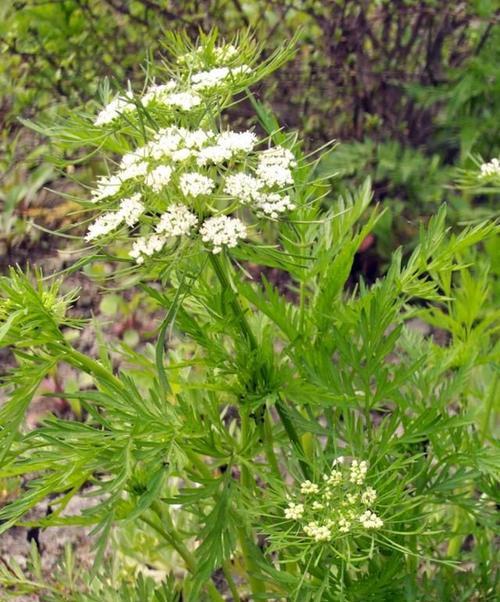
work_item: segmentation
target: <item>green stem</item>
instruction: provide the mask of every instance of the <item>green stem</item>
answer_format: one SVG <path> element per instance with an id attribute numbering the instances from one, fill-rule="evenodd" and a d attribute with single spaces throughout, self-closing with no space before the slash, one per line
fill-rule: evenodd
<path id="1" fill-rule="evenodd" d="M 238 300 L 221 263 L 217 255 L 210 254 L 210 259 L 214 270 L 220 282 L 222 288 L 230 292 L 230 301 L 231 307 L 235 316 L 238 320 L 242 333 L 247 340 L 253 351 L 257 351 L 258 347 L 257 342 Z M 282 422 L 286 433 L 301 458 L 299 462 L 302 472 L 307 479 L 311 478 L 311 473 L 309 467 L 302 458 L 306 457 L 298 435 L 293 424 L 288 416 L 285 406 L 280 399 L 276 401 L 276 408 L 279 416 Z"/>
<path id="2" fill-rule="evenodd" d="M 248 537 L 244 527 L 238 527 L 237 529 L 240 546 L 244 562 L 248 576 L 249 584 L 252 594 L 255 597 L 266 593 L 266 589 L 264 583 L 259 579 L 254 576 L 258 569 L 253 559 L 249 544 L 248 543 Z"/>
<path id="3" fill-rule="evenodd" d="M 295 448 L 299 458 L 299 464 L 302 472 L 305 478 L 310 480 L 313 477 L 309 466 L 305 460 L 304 461 L 305 456 L 302 444 L 296 431 L 290 419 L 284 402 L 279 398 L 276 402 L 275 406 L 281 421 L 290 441 Z"/>
<path id="4" fill-rule="evenodd" d="M 65 354 L 64 358 L 66 362 L 83 371 L 94 376 L 111 382 L 115 388 L 120 389 L 124 388 L 123 384 L 111 371 L 107 369 L 95 360 L 85 355 L 73 348 L 68 346 L 64 350 Z"/>
<path id="5" fill-rule="evenodd" d="M 498 372 L 495 373 L 486 402 L 486 405 L 481 427 L 480 436 L 480 440 L 483 444 L 488 434 L 489 429 L 490 425 L 490 420 L 494 404 L 496 399 L 496 393 L 498 382 Z"/>
<path id="6" fill-rule="evenodd" d="M 240 602 L 241 600 L 236 584 L 232 576 L 231 572 L 231 568 L 228 562 L 226 560 L 222 566 L 223 572 L 229 587 L 234 602 Z"/>
<path id="7" fill-rule="evenodd" d="M 210 258 L 213 268 L 220 282 L 222 289 L 230 292 L 230 302 L 233 313 L 239 322 L 241 331 L 247 340 L 252 350 L 256 351 L 258 348 L 257 342 L 251 329 L 248 323 L 245 315 L 238 301 L 218 256 L 211 253 Z"/>
<path id="8" fill-rule="evenodd" d="M 274 445 L 272 429 L 272 421 L 271 423 L 269 412 L 265 412 L 263 423 L 260 425 L 266 458 L 274 475 L 280 480 L 282 479 L 277 458 L 274 449 Z"/>
<path id="9" fill-rule="evenodd" d="M 151 508 L 155 513 L 161 522 L 165 522 L 168 529 L 168 531 L 146 518 L 143 519 L 170 543 L 176 550 L 185 562 L 187 567 L 190 572 L 195 572 L 196 568 L 196 560 L 192 553 L 188 550 L 174 525 L 168 509 L 164 511 L 158 502 L 154 502 L 151 504 Z"/>
<path id="10" fill-rule="evenodd" d="M 182 539 L 174 525 L 169 510 L 163 511 L 158 502 L 154 502 L 151 506 L 151 508 L 162 522 L 167 523 L 168 531 L 164 529 L 154 521 L 142 515 L 141 519 L 160 535 L 177 551 L 184 561 L 189 572 L 195 575 L 197 568 L 197 564 L 194 556 L 185 545 Z M 224 599 L 217 589 L 213 581 L 208 581 L 207 586 L 208 592 L 210 597 L 213 602 L 224 602 Z"/>
<path id="11" fill-rule="evenodd" d="M 201 476 L 208 479 L 212 479 L 213 477 L 211 470 L 195 452 L 191 450 L 186 450 L 185 452 L 187 456 L 193 465 L 195 467 L 196 467 Z"/>

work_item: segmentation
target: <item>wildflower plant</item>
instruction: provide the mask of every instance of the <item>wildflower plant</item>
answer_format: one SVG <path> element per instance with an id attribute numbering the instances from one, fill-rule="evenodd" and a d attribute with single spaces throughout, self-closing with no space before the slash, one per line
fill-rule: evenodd
<path id="1" fill-rule="evenodd" d="M 344 533 L 366 532 L 372 529 L 380 529 L 383 525 L 383 521 L 373 510 L 377 495 L 376 490 L 372 487 L 364 487 L 367 468 L 366 461 L 352 460 L 349 472 L 343 469 L 344 457 L 338 457 L 334 463 L 334 469 L 329 473 L 324 474 L 320 483 L 314 483 L 309 480 L 303 481 L 300 486 L 301 502 L 290 502 L 284 512 L 285 518 L 298 521 L 302 531 L 316 542 L 329 541 L 339 541 Z"/>
<path id="2" fill-rule="evenodd" d="M 494 234 L 495 223 L 481 223 L 452 234 L 446 227 L 444 208 L 425 225 L 412 252 L 395 251 L 387 272 L 373 283 L 349 280 L 356 254 L 382 214 L 371 203 L 370 182 L 343 198 L 331 198 L 328 180 L 336 174 L 317 175 L 317 163 L 333 146 L 306 155 L 297 134 L 283 132 L 274 116 L 256 100 L 249 89 L 293 55 L 289 46 L 260 62 L 260 48 L 246 34 L 226 43 L 214 32 L 193 43 L 184 35 L 167 38 L 169 57 L 153 75 L 150 65 L 143 91 L 128 88 L 114 96 L 103 87 L 104 104 L 55 124 L 36 126 L 64 149 L 60 165 L 80 146 L 104 154 L 106 170 L 79 200 L 85 211 L 82 257 L 72 269 L 104 261 L 117 268 L 112 278 L 124 287 L 133 282 L 164 313 L 154 345 L 111 347 L 95 320 L 98 357 L 80 352 L 72 334 L 83 325 L 70 316 L 74 293 L 62 295 L 39 275 L 14 271 L 0 281 L 0 340 L 14 352 L 19 366 L 4 378 L 9 399 L 0 409 L 1 479 L 24 478 L 28 484 L 18 498 L 0 509 L 1 528 L 77 524 L 91 528 L 97 544 L 94 573 L 68 579 L 63 586 L 46 585 L 47 600 L 93 600 L 113 593 L 117 600 L 261 600 L 452 600 L 465 591 L 488 598 L 495 588 L 493 548 L 495 484 L 498 472 L 491 427 L 497 379 L 494 342 L 495 312 L 491 310 L 488 265 L 475 260 L 477 246 Z M 63 363 L 86 376 L 87 385 L 56 392 L 84 408 L 79 419 L 49 418 L 33 432 L 23 428 L 23 414 L 46 376 Z M 258 121 L 250 130 L 233 125 L 235 107 L 244 99 L 254 107 Z M 30 591 L 30 577 L 17 570 L 0 572 L 0 582 L 13 591 Z M 449 339 L 445 347 L 409 326 L 414 319 L 446 329 Z M 82 514 L 68 515 L 68 503 L 78 493 L 91 501 Z M 28 511 L 49 496 L 52 512 L 39 520 L 31 518 Z M 269 279 L 274 270 L 282 276 L 281 289 Z M 466 555 L 461 548 L 471 534 L 475 541 Z M 147 576 L 153 570 L 159 584 Z"/>

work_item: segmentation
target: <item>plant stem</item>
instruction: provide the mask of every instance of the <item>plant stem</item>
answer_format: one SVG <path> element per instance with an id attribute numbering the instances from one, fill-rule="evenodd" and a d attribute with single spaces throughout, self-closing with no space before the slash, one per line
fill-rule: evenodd
<path id="1" fill-rule="evenodd" d="M 299 457 L 299 464 L 303 474 L 306 479 L 312 479 L 312 474 L 310 468 L 306 461 L 304 460 L 305 456 L 302 444 L 296 431 L 290 419 L 284 402 L 279 398 L 276 402 L 275 406 L 286 433 L 293 446 L 294 446 Z"/>
<path id="2" fill-rule="evenodd" d="M 165 521 L 168 527 L 168 531 L 159 525 L 154 521 L 143 516 L 140 518 L 160 535 L 177 551 L 184 561 L 189 572 L 195 575 L 197 567 L 196 560 L 194 556 L 185 545 L 180 535 L 174 525 L 169 510 L 163 511 L 158 502 L 152 502 L 151 508 L 161 521 Z M 207 586 L 208 592 L 213 602 L 224 602 L 224 599 L 217 589 L 215 585 L 212 581 L 208 581 Z"/>
<path id="3" fill-rule="evenodd" d="M 274 475 L 280 480 L 282 479 L 277 458 L 274 449 L 274 444 L 272 430 L 272 424 L 269 412 L 265 412 L 263 422 L 261 425 L 261 429 L 264 447 L 267 459 Z"/>
<path id="4" fill-rule="evenodd" d="M 223 572 L 230 590 L 234 602 L 240 602 L 241 600 L 236 584 L 231 574 L 231 568 L 228 562 L 226 560 L 222 566 Z"/>
<path id="5" fill-rule="evenodd" d="M 107 369 L 95 360 L 83 354 L 70 346 L 65 346 L 64 349 L 65 354 L 64 358 L 66 362 L 83 371 L 94 376 L 111 382 L 115 388 L 120 389 L 124 388 L 123 384 L 111 371 Z"/>
<path id="6" fill-rule="evenodd" d="M 230 292 L 230 302 L 233 313 L 239 323 L 241 332 L 247 340 L 252 350 L 256 351 L 258 348 L 257 342 L 253 333 L 248 323 L 245 315 L 241 307 L 233 290 L 218 256 L 211 253 L 210 258 L 212 266 L 220 282 L 222 289 Z"/>
<path id="7" fill-rule="evenodd" d="M 266 589 L 264 583 L 252 575 L 257 571 L 257 567 L 253 559 L 251 551 L 248 542 L 248 536 L 245 529 L 242 526 L 237 528 L 240 545 L 251 591 L 254 597 L 258 596 L 260 594 L 266 594 Z"/>
<path id="8" fill-rule="evenodd" d="M 486 400 L 486 405 L 482 422 L 480 434 L 480 439 L 481 443 L 484 443 L 488 434 L 489 429 L 490 425 L 490 419 L 492 411 L 496 398 L 496 393 L 498 382 L 498 372 L 495 372 L 488 396 Z"/>
<path id="9" fill-rule="evenodd" d="M 210 259 L 214 270 L 220 282 L 222 288 L 230 292 L 230 302 L 233 312 L 239 323 L 241 331 L 253 351 L 258 351 L 258 347 L 257 342 L 244 313 L 232 288 L 222 265 L 217 255 L 210 254 Z M 298 453 L 300 457 L 299 464 L 303 473 L 306 478 L 311 478 L 311 474 L 308 464 L 301 458 L 305 457 L 301 442 L 293 424 L 288 415 L 284 404 L 280 397 L 278 398 L 275 405 L 279 416 L 283 424 L 286 433 Z"/>

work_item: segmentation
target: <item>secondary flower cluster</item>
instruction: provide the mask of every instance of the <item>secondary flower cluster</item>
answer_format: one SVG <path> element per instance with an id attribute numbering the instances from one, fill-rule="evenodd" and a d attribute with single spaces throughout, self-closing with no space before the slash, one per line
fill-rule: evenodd
<path id="1" fill-rule="evenodd" d="M 96 189 L 92 191 L 91 201 L 108 209 L 88 229 L 86 240 L 91 241 L 108 234 L 125 225 L 132 227 L 140 226 L 142 236 L 135 239 L 130 254 L 138 263 L 143 263 L 145 258 L 160 252 L 170 239 L 198 233 L 214 254 L 220 252 L 223 246 L 234 247 L 247 233 L 245 224 L 237 217 L 230 215 L 244 206 L 259 216 L 275 219 L 295 206 L 286 191 L 293 183 L 292 169 L 296 164 L 294 156 L 289 149 L 279 146 L 258 150 L 259 140 L 252 131 L 237 132 L 230 130 L 219 132 L 208 130 L 169 126 L 153 134 L 150 142 L 124 155 L 115 173 L 99 178 Z"/>
<path id="2" fill-rule="evenodd" d="M 373 510 L 373 506 L 377 498 L 377 492 L 371 487 L 365 487 L 365 480 L 368 468 L 367 462 L 353 459 L 349 465 L 345 462 L 343 457 L 339 457 L 334 461 L 332 469 L 329 473 L 324 475 L 320 483 L 315 483 L 308 480 L 301 483 L 299 499 L 289 502 L 284 511 L 285 518 L 297 522 L 304 533 L 316 542 L 332 541 L 337 537 L 350 533 L 359 534 L 365 531 L 378 529 L 383 526 L 383 521 Z"/>
<path id="3" fill-rule="evenodd" d="M 500 176 L 500 159 L 494 157 L 490 162 L 484 163 L 480 166 L 480 176 L 483 178 L 494 176 Z"/>
<path id="4" fill-rule="evenodd" d="M 140 106 L 148 108 L 155 105 L 174 111 L 188 112 L 199 107 L 207 94 L 212 95 L 218 91 L 224 90 L 228 85 L 244 81 L 247 76 L 252 73 L 252 69 L 246 64 L 234 64 L 238 59 L 238 49 L 229 43 L 221 46 L 216 46 L 208 51 L 202 45 L 192 52 L 182 56 L 178 63 L 189 67 L 187 73 L 182 72 L 176 77 L 169 80 L 163 84 L 152 83 L 141 96 L 135 96 L 130 89 L 116 97 L 101 110 L 94 121 L 94 125 L 99 127 L 109 124 L 118 119 L 123 115 L 133 112 Z M 207 51 L 212 67 L 204 69 Z M 193 67 L 198 70 L 191 73 Z"/>

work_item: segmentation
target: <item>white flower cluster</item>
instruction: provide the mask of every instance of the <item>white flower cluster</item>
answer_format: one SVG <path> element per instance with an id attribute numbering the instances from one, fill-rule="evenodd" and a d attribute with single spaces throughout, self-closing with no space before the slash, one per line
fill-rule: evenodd
<path id="1" fill-rule="evenodd" d="M 124 113 L 135 110 L 135 106 L 133 102 L 133 94 L 129 89 L 124 95 L 116 97 L 99 112 L 93 124 L 97 126 L 107 125 L 119 117 Z"/>
<path id="2" fill-rule="evenodd" d="M 223 44 L 225 45 L 213 47 L 213 53 L 218 64 L 222 64 L 235 58 L 238 54 L 238 49 L 234 45 L 230 44 Z"/>
<path id="3" fill-rule="evenodd" d="M 138 221 L 145 209 L 143 205 L 140 201 L 140 194 L 137 193 L 130 197 L 122 200 L 118 211 L 105 213 L 96 220 L 89 228 L 85 240 L 90 241 L 109 233 L 115 229 L 124 222 L 131 227 L 135 225 Z"/>
<path id="4" fill-rule="evenodd" d="M 154 192 L 159 192 L 170 182 L 173 169 L 167 165 L 160 165 L 152 170 L 146 177 L 144 181 L 146 185 L 150 187 Z"/>
<path id="5" fill-rule="evenodd" d="M 283 187 L 289 184 L 293 184 L 293 177 L 290 168 L 296 166 L 296 162 L 294 157 L 290 150 L 280 146 L 278 146 L 262 152 L 259 156 L 257 171 L 258 177 L 268 186 L 276 186 Z"/>
<path id="6" fill-rule="evenodd" d="M 321 525 L 316 521 L 312 521 L 304 526 L 304 531 L 308 536 L 313 538 L 317 542 L 327 541 L 331 539 L 332 535 L 332 532 L 329 526 L 325 524 Z"/>
<path id="7" fill-rule="evenodd" d="M 226 66 L 227 62 L 232 62 L 238 58 L 238 49 L 230 44 L 213 47 L 211 54 L 218 66 L 208 69 L 204 69 L 203 54 L 205 50 L 201 47 L 192 52 L 180 57 L 179 63 L 189 65 L 190 70 L 194 68 L 200 71 L 186 75 L 181 75 L 176 79 L 171 79 L 163 84 L 152 83 L 142 95 L 138 95 L 136 100 L 130 88 L 123 94 L 116 97 L 100 111 L 94 121 L 94 125 L 98 127 L 111 123 L 124 114 L 136 110 L 138 105 L 149 107 L 153 104 L 168 108 L 187 112 L 200 106 L 204 100 L 199 93 L 212 93 L 227 83 L 232 83 L 251 73 L 252 69 L 245 64 Z"/>
<path id="8" fill-rule="evenodd" d="M 177 82 L 174 80 L 170 80 L 164 84 L 152 84 L 148 87 L 141 100 L 143 105 L 147 106 L 154 101 L 164 104 L 168 104 L 167 99 L 169 94 L 173 92 L 177 86 Z"/>
<path id="9" fill-rule="evenodd" d="M 180 187 L 184 195 L 195 197 L 202 195 L 209 195 L 215 187 L 215 183 L 212 179 L 197 172 L 189 172 L 182 175 L 180 179 Z"/>
<path id="10" fill-rule="evenodd" d="M 199 106 L 202 102 L 202 97 L 193 90 L 189 89 L 183 89 L 178 82 L 172 80 L 162 85 L 153 84 L 149 86 L 143 96 L 137 98 L 137 103 L 135 102 L 133 93 L 129 90 L 123 96 L 118 96 L 101 110 L 94 121 L 94 125 L 98 127 L 109 124 L 124 114 L 131 112 L 137 109 L 137 105 L 141 104 L 146 107 L 150 105 L 154 102 L 165 107 L 183 111 L 190 111 Z"/>
<path id="11" fill-rule="evenodd" d="M 302 518 L 304 511 L 304 505 L 300 504 L 290 503 L 288 507 L 285 510 L 285 518 L 290 519 L 296 520 Z"/>
<path id="12" fill-rule="evenodd" d="M 359 461 L 354 458 L 349 466 L 344 465 L 344 457 L 339 457 L 333 463 L 332 471 L 324 475 L 320 484 L 307 480 L 301 483 L 300 489 L 303 499 L 298 501 L 290 501 L 284 511 L 284 515 L 286 519 L 298 522 L 305 534 L 316 542 L 332 541 L 335 537 L 349 533 L 357 534 L 367 530 L 380 529 L 383 525 L 382 519 L 373 511 L 372 507 L 378 497 L 374 487 L 363 487 L 368 467 L 366 461 Z"/>
<path id="13" fill-rule="evenodd" d="M 306 494 L 314 494 L 319 492 L 319 487 L 317 484 L 313 483 L 310 480 L 306 480 L 301 484 L 300 489 L 301 493 Z"/>
<path id="14" fill-rule="evenodd" d="M 189 234 L 198 223 L 198 219 L 185 205 L 175 204 L 170 206 L 167 210 L 161 217 L 159 222 L 156 227 L 156 231 L 167 236 L 180 236 Z"/>
<path id="15" fill-rule="evenodd" d="M 201 44 L 192 51 L 178 56 L 177 63 L 183 65 L 187 64 L 193 68 L 199 69 L 206 65 L 207 60 L 206 55 L 209 54 L 209 60 L 219 66 L 224 65 L 236 59 L 239 54 L 239 49 L 232 44 L 228 43 L 213 47 L 209 49 Z"/>
<path id="16" fill-rule="evenodd" d="M 263 182 L 251 175 L 241 172 L 240 173 L 232 174 L 226 177 L 225 181 L 224 192 L 232 197 L 240 199 L 244 203 L 248 203 L 255 200 L 259 196 L 259 192 L 263 186 Z"/>
<path id="17" fill-rule="evenodd" d="M 242 65 L 234 68 L 222 67 L 214 68 L 210 70 L 198 72 L 191 76 L 191 82 L 193 90 L 200 91 L 210 90 L 224 84 L 228 79 L 233 80 L 243 74 L 243 75 L 251 72 L 249 65 Z"/>
<path id="18" fill-rule="evenodd" d="M 363 484 L 367 473 L 368 465 L 366 461 L 362 461 L 360 462 L 355 459 L 351 463 L 350 479 L 351 483 L 355 483 L 355 484 L 359 485 Z"/>
<path id="19" fill-rule="evenodd" d="M 236 132 L 229 129 L 220 133 L 201 129 L 190 130 L 182 127 L 170 126 L 157 131 L 148 143 L 125 154 L 122 158 L 115 174 L 99 177 L 97 187 L 92 193 L 92 201 L 95 202 L 140 190 L 145 195 L 148 212 L 148 224 L 162 210 L 168 210 L 156 225 L 164 224 L 172 202 L 177 216 L 179 212 L 178 200 L 183 197 L 185 202 L 198 212 L 209 213 L 199 230 L 201 239 L 211 247 L 213 253 L 219 253 L 223 246 L 234 247 L 246 234 L 246 227 L 240 219 L 226 214 L 244 205 L 254 211 L 257 216 L 275 219 L 294 207 L 289 194 L 284 194 L 270 187 L 269 182 L 275 185 L 284 178 L 262 180 L 257 176 L 263 165 L 274 165 L 289 172 L 295 161 L 291 152 L 281 146 L 260 151 L 256 149 L 259 140 L 252 131 Z M 167 229 L 149 228 L 149 233 L 135 241 L 130 257 L 141 263 L 148 257 L 162 250 L 168 237 L 189 234 L 198 226 L 198 218 L 190 211 L 189 228 L 174 233 Z M 87 240 L 109 233 L 125 220 L 120 209 L 116 212 L 109 212 L 98 218 L 89 231 Z M 210 196 L 203 208 L 193 199 Z M 242 165 L 247 166 L 248 172 L 240 170 Z M 213 195 L 216 202 L 210 202 Z"/>
<path id="20" fill-rule="evenodd" d="M 250 153 L 258 141 L 257 136 L 252 132 L 248 131 L 242 132 L 226 131 L 219 134 L 212 145 L 202 148 L 198 153 L 196 159 L 199 166 L 204 166 L 211 163 L 216 164 L 220 164 L 228 160 L 241 153 Z"/>
<path id="21" fill-rule="evenodd" d="M 260 195 L 256 198 L 255 205 L 257 210 L 257 214 L 271 217 L 271 218 L 276 219 L 281 214 L 288 210 L 293 210 L 295 206 L 291 201 L 289 196 L 287 195 L 282 196 L 275 192 Z"/>
<path id="22" fill-rule="evenodd" d="M 141 237 L 135 240 L 130 255 L 139 264 L 144 263 L 145 257 L 150 256 L 162 250 L 167 242 L 169 237 L 189 235 L 196 226 L 198 222 L 197 217 L 186 207 L 182 205 L 176 204 L 170 206 L 167 210 L 161 217 L 156 227 L 156 234 Z"/>
<path id="23" fill-rule="evenodd" d="M 203 224 L 200 231 L 201 237 L 203 241 L 212 245 L 212 253 L 217 254 L 221 252 L 223 244 L 229 248 L 234 247 L 238 244 L 239 239 L 245 238 L 246 234 L 246 229 L 244 224 L 237 218 L 230 217 L 225 215 L 208 218 Z"/>
<path id="24" fill-rule="evenodd" d="M 367 529 L 380 529 L 383 525 L 383 520 L 374 513 L 368 510 L 362 514 L 359 518 L 360 523 Z"/>
<path id="25" fill-rule="evenodd" d="M 99 176 L 97 188 L 92 191 L 92 202 L 96 202 L 103 199 L 116 195 L 120 190 L 123 183 L 129 180 L 145 176 L 149 166 L 148 162 L 144 160 L 144 152 L 138 152 L 142 149 L 138 149 L 138 151 L 128 153 L 122 157 L 120 164 L 120 168 L 118 172 L 109 176 Z"/>
<path id="26" fill-rule="evenodd" d="M 484 163 L 480 166 L 480 176 L 484 178 L 495 176 L 500 176 L 500 159 L 494 157 L 490 162 Z"/>

